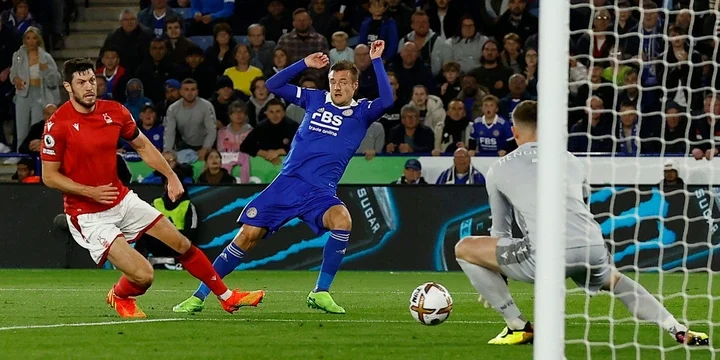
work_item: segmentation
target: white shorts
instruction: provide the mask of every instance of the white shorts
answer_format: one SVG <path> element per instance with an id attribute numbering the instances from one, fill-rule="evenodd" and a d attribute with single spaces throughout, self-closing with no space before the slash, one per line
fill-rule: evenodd
<path id="1" fill-rule="evenodd" d="M 116 206 L 101 212 L 85 214 L 81 214 L 76 217 L 66 215 L 69 225 L 69 229 L 75 241 L 81 246 L 89 251 L 93 260 L 101 267 L 106 261 L 109 249 L 113 241 L 120 236 L 124 237 L 127 242 L 131 243 L 139 239 L 142 235 L 162 218 L 162 214 L 149 204 L 138 197 L 134 192 L 130 191 Z"/>

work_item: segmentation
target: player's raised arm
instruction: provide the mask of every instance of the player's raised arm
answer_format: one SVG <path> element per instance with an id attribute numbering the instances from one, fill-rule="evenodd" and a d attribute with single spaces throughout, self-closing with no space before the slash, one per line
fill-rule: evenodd
<path id="1" fill-rule="evenodd" d="M 374 70 L 375 71 L 379 90 L 379 98 L 370 102 L 368 116 L 369 114 L 370 121 L 375 121 L 381 117 L 385 112 L 388 109 L 393 106 L 393 97 L 392 88 L 382 60 L 382 55 L 386 44 L 382 40 L 378 40 L 372 43 L 370 53 Z"/>
<path id="2" fill-rule="evenodd" d="M 486 188 L 488 195 L 492 219 L 491 232 L 491 236 L 501 238 L 512 238 L 512 225 L 513 219 L 512 206 L 503 194 L 501 193 L 497 187 L 497 182 L 502 180 L 500 179 L 496 179 L 496 170 L 493 165 L 486 175 Z"/>
<path id="3" fill-rule="evenodd" d="M 299 60 L 271 77 L 266 82 L 266 86 L 269 91 L 285 100 L 305 109 L 305 97 L 302 96 L 303 90 L 297 86 L 288 83 L 298 75 L 309 68 L 321 69 L 325 67 L 329 64 L 329 58 L 321 52 L 318 52 L 307 56 L 303 59 Z"/>

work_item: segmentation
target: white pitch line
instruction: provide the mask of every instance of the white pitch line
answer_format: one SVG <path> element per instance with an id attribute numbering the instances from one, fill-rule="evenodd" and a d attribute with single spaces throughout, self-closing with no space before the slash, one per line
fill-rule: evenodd
<path id="1" fill-rule="evenodd" d="M 70 323 L 0 327 L 0 331 L 40 329 L 75 327 L 107 326 L 129 324 L 145 323 L 199 321 L 204 322 L 231 322 L 286 323 L 343 323 L 376 324 L 380 323 L 391 324 L 414 324 L 418 322 L 410 320 L 364 319 L 284 319 L 262 318 L 240 318 L 224 319 L 210 318 L 206 319 L 200 318 L 162 318 L 160 319 L 147 319 L 118 321 L 79 323 Z M 458 324 L 493 325 L 506 324 L 502 321 L 459 320 L 449 320 L 444 324 Z M 619 326 L 636 326 L 635 322 L 617 322 L 612 325 Z M 610 322 L 599 322 L 597 323 L 592 323 L 591 326 L 610 326 Z M 576 322 L 566 323 L 568 325 L 579 325 L 586 326 L 587 323 Z M 636 325 L 645 326 L 655 326 L 653 323 L 641 322 Z"/>
<path id="2" fill-rule="evenodd" d="M 0 291 L 25 291 L 48 292 L 106 292 L 107 288 L 28 288 L 0 288 Z M 410 295 L 412 291 L 402 291 L 398 290 L 386 291 L 344 291 L 333 291 L 334 294 L 347 294 L 370 295 L 380 295 L 384 294 L 401 295 Z M 263 289 L 270 294 L 276 293 L 297 294 L 307 294 L 308 290 L 271 290 Z M 192 290 L 184 289 L 151 289 L 147 292 L 184 292 L 188 293 Z M 452 292 L 452 295 L 471 295 L 478 296 L 479 294 L 472 292 Z M 534 296 L 534 293 L 530 292 L 520 292 L 518 293 L 512 293 L 512 295 L 519 296 Z M 572 292 L 565 295 L 570 296 L 585 296 L 585 294 L 581 292 Z"/>
<path id="3" fill-rule="evenodd" d="M 133 324 L 138 323 L 172 322 L 173 321 L 187 321 L 192 319 L 182 318 L 164 318 L 162 319 L 144 319 L 132 320 L 116 321 L 100 322 L 78 323 L 64 323 L 56 324 L 34 325 L 0 327 L 0 331 L 20 330 L 31 329 L 44 329 L 51 328 L 74 327 L 100 326 L 113 325 Z"/>

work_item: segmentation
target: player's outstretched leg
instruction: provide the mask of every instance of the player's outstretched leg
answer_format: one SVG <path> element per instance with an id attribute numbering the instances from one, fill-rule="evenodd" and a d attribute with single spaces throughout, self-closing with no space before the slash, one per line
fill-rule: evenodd
<path id="1" fill-rule="evenodd" d="M 107 254 L 107 260 L 122 272 L 123 274 L 117 283 L 112 287 L 107 296 L 107 303 L 116 310 L 119 315 L 124 318 L 146 318 L 145 313 L 137 306 L 135 298 L 145 293 L 153 282 L 154 274 L 151 264 L 138 252 L 129 245 L 124 237 L 120 234 L 112 243 Z"/>
<path id="2" fill-rule="evenodd" d="M 490 305 L 494 309 L 502 315 L 507 325 L 502 332 L 488 342 L 489 344 L 510 345 L 523 344 L 531 342 L 533 338 L 533 329 L 531 323 L 525 320 L 510 294 L 507 284 L 500 272 L 500 268 L 496 256 L 496 250 L 498 242 L 498 238 L 483 236 L 476 237 L 465 237 L 456 245 L 455 250 L 456 259 L 474 287 Z"/>
<path id="3" fill-rule="evenodd" d="M 628 309 L 637 319 L 654 322 L 668 332 L 680 343 L 696 346 L 709 345 L 709 338 L 707 334 L 690 330 L 684 325 L 680 324 L 672 314 L 653 296 L 640 284 L 621 273 L 613 267 L 609 283 L 605 285 L 603 289 L 612 291 L 615 295 Z"/>
<path id="4" fill-rule="evenodd" d="M 232 272 L 240 263 L 247 252 L 251 250 L 266 233 L 265 229 L 244 224 L 234 239 L 213 262 L 213 267 L 219 276 L 223 278 Z M 183 313 L 191 313 L 203 311 L 205 301 L 211 290 L 205 283 L 201 283 L 197 290 L 188 299 L 173 307 L 173 311 Z M 257 306 L 265 296 L 263 290 L 248 292 L 240 292 L 243 296 L 238 306 Z"/>
<path id="5" fill-rule="evenodd" d="M 307 297 L 307 303 L 309 307 L 322 310 L 328 313 L 339 314 L 345 314 L 345 309 L 337 304 L 335 302 L 329 292 L 330 287 L 338 271 L 346 252 L 347 245 L 349 241 L 352 224 L 351 217 L 347 208 L 343 205 L 334 205 L 327 210 L 323 216 L 323 225 L 326 229 L 330 229 L 331 234 L 324 247 L 323 252 L 323 259 L 315 288 Z"/>
<path id="6" fill-rule="evenodd" d="M 222 279 L 215 270 L 209 260 L 201 250 L 191 244 L 189 240 L 182 235 L 167 218 L 163 217 L 147 231 L 148 234 L 163 242 L 176 251 L 181 254 L 178 258 L 184 269 L 207 285 L 212 292 L 217 296 L 224 310 L 231 313 L 245 305 L 249 293 L 236 290 L 230 291 L 224 283 Z"/>

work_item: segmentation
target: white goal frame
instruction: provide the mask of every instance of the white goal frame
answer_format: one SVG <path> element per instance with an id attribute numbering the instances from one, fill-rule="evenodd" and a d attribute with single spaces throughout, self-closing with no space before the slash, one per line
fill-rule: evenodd
<path id="1" fill-rule="evenodd" d="M 563 359 L 565 344 L 565 255 L 566 190 L 568 101 L 569 86 L 568 79 L 569 39 L 569 0 L 547 0 L 540 3 L 539 30 L 539 74 L 544 74 L 538 82 L 538 199 L 537 216 L 538 220 L 536 278 L 534 316 L 534 359 Z"/>

